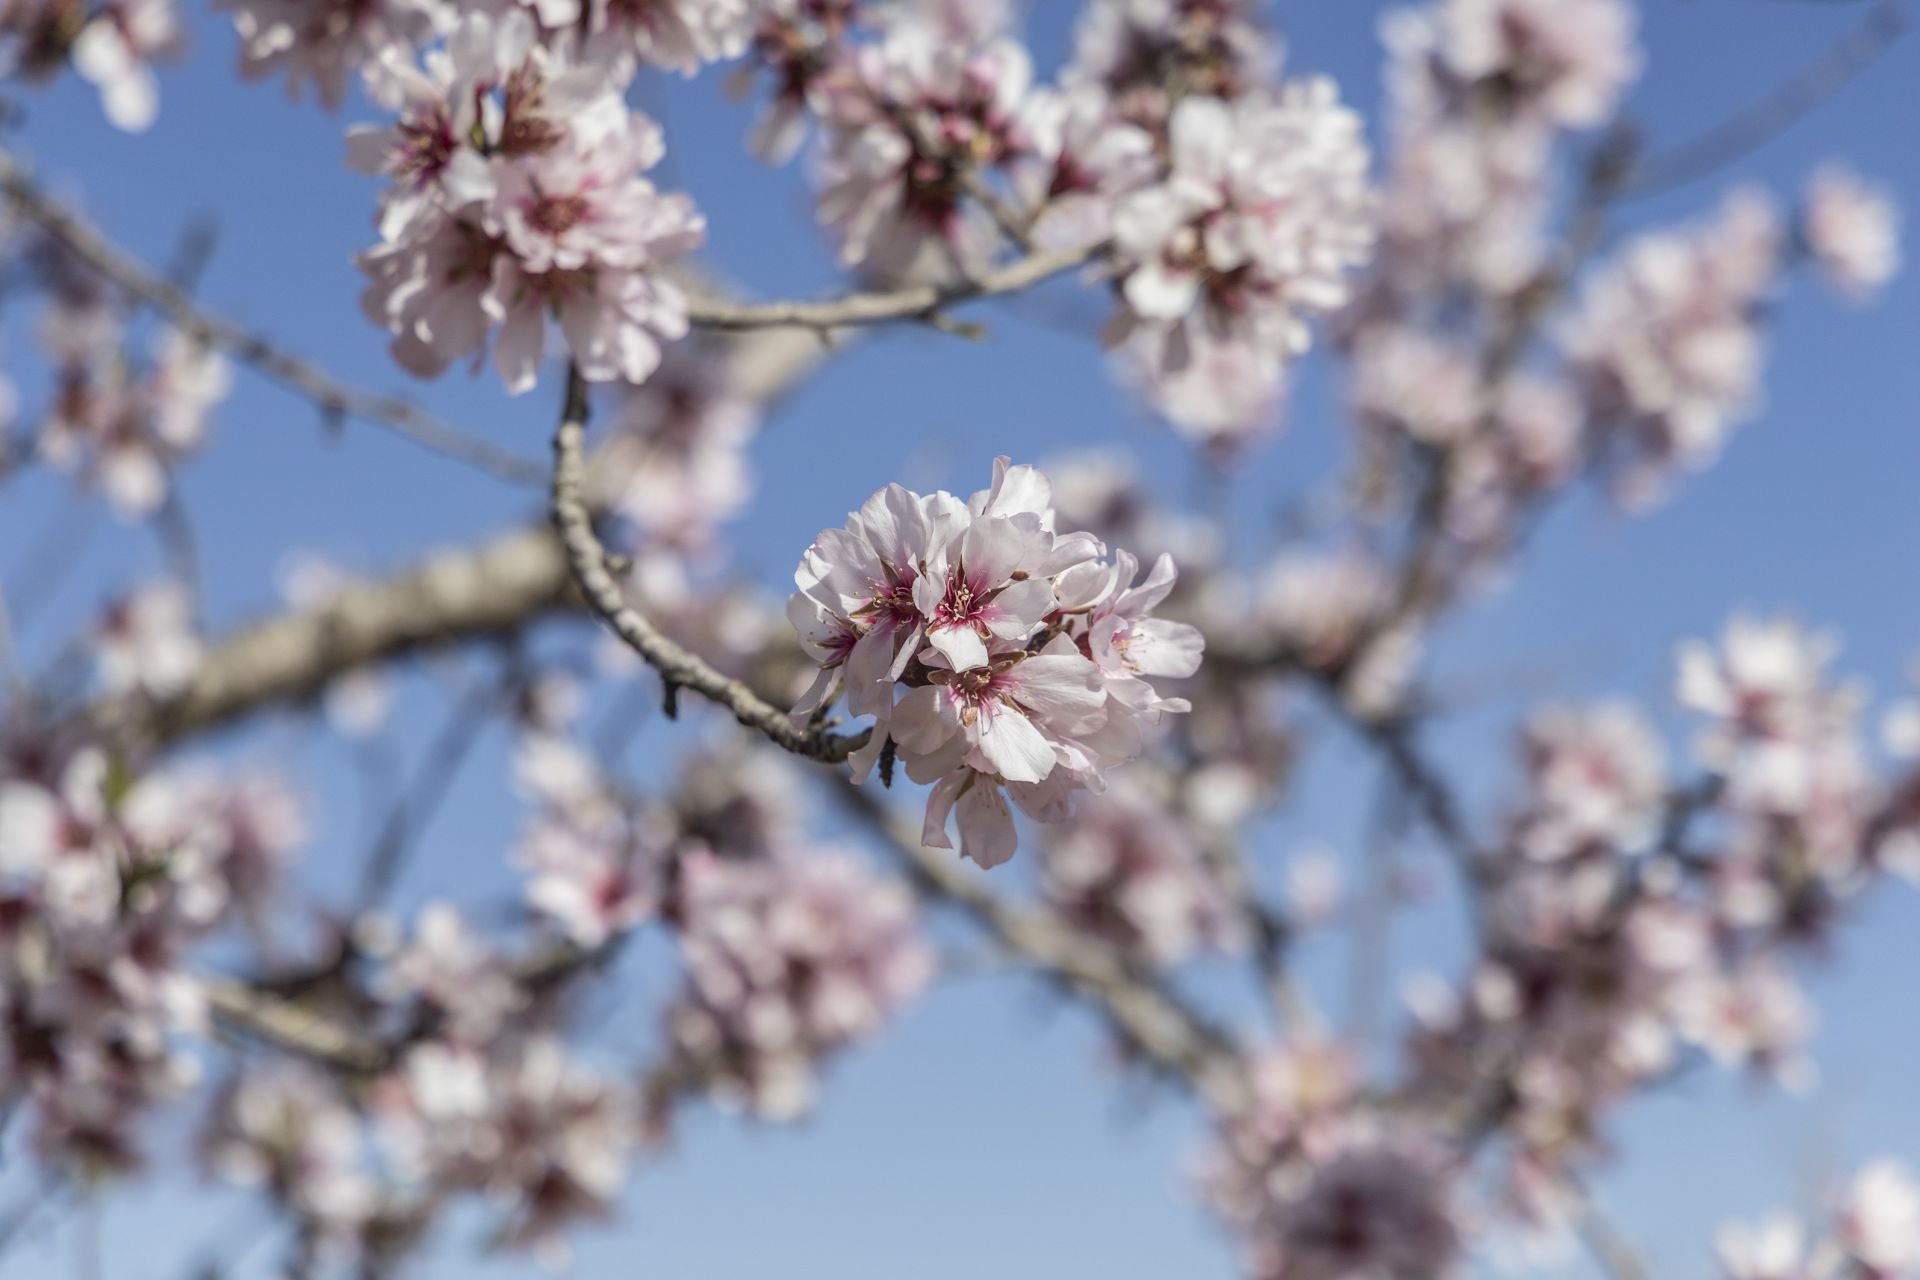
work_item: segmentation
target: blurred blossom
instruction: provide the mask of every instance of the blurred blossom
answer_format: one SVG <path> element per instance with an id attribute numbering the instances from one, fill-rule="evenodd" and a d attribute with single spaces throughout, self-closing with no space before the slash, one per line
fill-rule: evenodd
<path id="1" fill-rule="evenodd" d="M 839 853 L 816 852 L 733 863 L 699 851 L 684 858 L 674 914 L 686 970 L 686 986 L 666 1011 L 667 1026 L 677 1055 L 716 1095 L 770 1120 L 792 1119 L 812 1107 L 816 1073 L 829 1056 L 876 1033 L 931 977 L 933 955 L 918 934 L 912 895 L 903 884 L 877 878 L 855 859 Z"/>
<path id="2" fill-rule="evenodd" d="M 1043 893 L 1067 921 L 1153 966 L 1172 966 L 1204 948 L 1232 948 L 1240 943 L 1237 911 L 1195 840 L 1167 805 L 1163 790 L 1142 782 L 1138 787 L 1113 791 L 1084 807 L 1074 823 L 1043 844 L 1041 866 Z"/>
<path id="3" fill-rule="evenodd" d="M 1841 294 L 1857 302 L 1873 298 L 1899 273 L 1902 257 L 1900 211 L 1889 194 L 1842 167 L 1828 166 L 1815 173 L 1808 183 L 1802 201 L 1800 234 L 1804 245 L 1827 282 Z"/>
<path id="4" fill-rule="evenodd" d="M 1644 502 L 1661 493 L 1676 470 L 1698 469 L 1715 459 L 1733 423 L 1752 411 L 1757 399 L 1764 352 L 1761 313 L 1780 267 L 1781 231 L 1778 213 L 1766 195 L 1745 189 L 1728 198 L 1716 219 L 1690 231 L 1660 231 L 1642 234 L 1587 283 L 1563 342 L 1586 397 L 1595 428 L 1601 433 L 1601 458 L 1615 474 L 1618 490 L 1627 501 Z"/>

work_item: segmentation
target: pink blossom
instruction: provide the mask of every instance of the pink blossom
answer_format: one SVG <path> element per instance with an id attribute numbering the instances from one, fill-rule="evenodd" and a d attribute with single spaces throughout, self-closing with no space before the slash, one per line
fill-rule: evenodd
<path id="1" fill-rule="evenodd" d="M 1635 12 L 1624 0 L 1451 0 L 1433 7 L 1433 20 L 1440 26 L 1439 52 L 1448 70 L 1467 86 L 1496 81 L 1506 110 L 1523 115 L 1534 111 L 1561 128 L 1589 128 L 1605 122 L 1614 112 L 1623 93 L 1639 72 L 1639 57 L 1634 45 Z"/>
<path id="2" fill-rule="evenodd" d="M 429 42 L 445 19 L 443 7 L 434 0 L 352 0 L 220 0 L 219 6 L 231 12 L 241 43 L 240 70 L 249 80 L 283 75 L 288 95 L 297 99 L 309 85 L 327 110 L 339 109 L 351 81 L 357 74 L 387 58 L 411 58 L 418 47 Z"/>
<path id="3" fill-rule="evenodd" d="M 1875 1275 L 1909 1275 L 1920 1271 L 1920 1183 L 1901 1162 L 1883 1158 L 1866 1165 L 1853 1180 L 1840 1215 L 1838 1235 L 1841 1244 L 1851 1258 Z"/>
<path id="4" fill-rule="evenodd" d="M 317 1070 L 291 1062 L 276 1062 L 242 1073 L 226 1086 L 216 1106 L 213 1125 L 203 1142 L 213 1167 L 224 1177 L 241 1184 L 264 1186 L 330 1235 L 356 1224 L 370 1210 L 373 1189 L 362 1168 L 363 1142 L 358 1115 L 327 1078 Z"/>
<path id="5" fill-rule="evenodd" d="M 657 914 L 667 834 L 663 820 L 625 799 L 578 746 L 555 737 L 536 734 L 521 744 L 519 762 L 522 784 L 541 803 L 536 816 L 519 838 L 515 861 L 528 874 L 525 896 L 535 912 L 554 923 L 569 941 L 586 949 L 596 948 Z"/>
<path id="6" fill-rule="evenodd" d="M 1357 115 L 1340 105 L 1332 82 L 1311 79 L 1232 103 L 1206 98 L 1183 99 L 1170 122 L 1171 170 L 1164 182 L 1125 198 L 1115 216 L 1115 267 L 1125 308 L 1113 327 L 1118 337 L 1136 333 L 1164 365 L 1179 368 L 1202 333 L 1249 344 L 1270 362 L 1281 363 L 1307 350 L 1307 317 L 1335 310 L 1349 300 L 1348 271 L 1366 261 L 1373 241 L 1367 150 Z"/>
<path id="7" fill-rule="evenodd" d="M 480 354 L 492 333 L 495 362 L 511 393 L 531 389 L 544 356 L 549 319 L 558 324 L 573 362 L 587 380 L 644 382 L 662 361 L 661 343 L 685 336 L 685 295 L 660 269 L 700 244 L 705 224 L 684 196 L 660 193 L 641 175 L 665 153 L 659 131 L 649 120 L 627 111 L 603 68 L 574 65 L 563 50 L 533 45 L 531 17 L 516 9 L 496 21 L 470 14 L 427 76 L 395 74 L 403 119 L 393 130 L 361 135 L 356 158 L 391 174 L 398 184 L 387 198 L 381 244 L 361 256 L 371 282 L 361 301 L 369 317 L 395 333 L 394 355 L 408 370 L 432 377 L 460 358 Z"/>
<path id="8" fill-rule="evenodd" d="M 613 432 L 596 457 L 596 473 L 609 476 L 613 508 L 638 535 L 638 550 L 671 549 L 694 555 L 713 552 L 721 526 L 740 512 L 754 492 L 748 450 L 760 426 L 757 407 L 734 384 L 725 352 L 693 342 L 672 347 L 663 366 L 646 384 L 629 392 Z"/>
<path id="9" fill-rule="evenodd" d="M 1843 295 L 1859 302 L 1872 298 L 1898 274 L 1901 264 L 1900 211 L 1888 194 L 1844 168 L 1829 166 L 1815 173 L 1803 194 L 1801 236 L 1808 251 L 1828 282 Z"/>
<path id="10" fill-rule="evenodd" d="M 1547 861 L 1585 854 L 1609 855 L 1640 852 L 1654 839 L 1663 817 L 1667 778 L 1662 744 L 1641 715 L 1628 704 L 1610 703 L 1588 709 L 1550 708 L 1533 716 L 1523 737 L 1522 752 L 1530 783 L 1528 803 L 1515 820 L 1515 839 L 1526 856 Z"/>
<path id="11" fill-rule="evenodd" d="M 1233 100 L 1255 89 L 1275 75 L 1280 59 L 1280 44 L 1259 21 L 1260 0 L 1091 0 L 1082 10 L 1065 79 L 1069 86 L 1094 85 L 1110 96 L 1127 119 L 1160 132 L 1179 97 L 1191 94 Z"/>
<path id="12" fill-rule="evenodd" d="M 1142 789 L 1116 790 L 1083 807 L 1073 824 L 1061 827 L 1042 847 L 1042 885 L 1048 899 L 1067 920 L 1155 966 L 1172 966 L 1205 948 L 1230 948 L 1239 942 L 1237 913 L 1197 844 L 1159 794 Z"/>
<path id="13" fill-rule="evenodd" d="M 1191 338 L 1185 362 L 1169 368 L 1149 351 L 1134 349 L 1122 351 L 1122 368 L 1129 381 L 1140 383 L 1153 410 L 1218 464 L 1230 464 L 1279 427 L 1289 383 L 1284 366 L 1277 366 L 1251 344 L 1201 335 Z"/>
<path id="14" fill-rule="evenodd" d="M 829 85 L 825 102 L 826 152 L 820 171 L 819 214 L 840 242 L 842 260 L 893 277 L 917 272 L 941 275 L 982 262 L 989 255 L 996 234 L 986 214 L 967 200 L 959 175 L 964 167 L 986 170 L 1006 164 L 1028 149 L 1022 126 L 1023 105 L 1032 80 L 1032 65 L 1023 45 L 989 33 L 948 30 L 921 9 L 902 6 L 879 44 L 864 46 L 853 55 L 847 75 Z"/>
<path id="15" fill-rule="evenodd" d="M 762 0 L 586 0 L 591 43 L 614 53 L 635 54 L 646 63 L 691 76 L 705 63 L 738 57 L 746 50 L 755 31 L 756 7 Z"/>
<path id="16" fill-rule="evenodd" d="M 208 412 L 229 392 L 230 375 L 224 358 L 169 328 L 156 338 L 150 364 L 130 368 L 113 353 L 93 353 L 106 367 L 71 370 L 69 390 L 43 428 L 38 444 L 43 457 L 58 467 L 80 469 L 97 482 L 123 517 L 133 519 L 150 515 L 163 505 L 171 488 L 170 469 L 197 451 L 205 442 Z"/>
<path id="17" fill-rule="evenodd" d="M 927 982 L 932 955 L 918 935 L 911 895 L 902 884 L 877 878 L 855 860 L 837 853 L 734 862 L 694 853 L 684 861 L 676 914 L 688 984 L 666 1015 L 676 1050 L 720 1098 L 745 1105 L 766 1119 L 793 1119 L 812 1105 L 815 1073 L 826 1058 L 870 1036 Z"/>
<path id="18" fill-rule="evenodd" d="M 444 1018 L 446 1035 L 465 1043 L 482 1045 L 493 1039 L 526 998 L 508 970 L 505 959 L 494 952 L 473 930 L 458 909 L 445 902 L 433 902 L 420 911 L 414 936 L 392 961 L 383 977 L 383 992 L 391 999 L 418 998 Z"/>
<path id="19" fill-rule="evenodd" d="M 1598 425 L 1604 430 L 1602 459 L 1615 469 L 1623 497 L 1643 502 L 1661 489 L 1670 470 L 1703 466 L 1716 456 L 1732 422 L 1750 410 L 1757 395 L 1762 353 L 1759 312 L 1778 269 L 1781 233 L 1778 218 L 1768 198 L 1747 190 L 1730 198 L 1716 221 L 1691 232 L 1651 232 L 1628 244 L 1615 263 L 1589 282 L 1563 341 Z"/>
<path id="20" fill-rule="evenodd" d="M 945 492 L 925 497 L 894 486 L 875 495 L 844 529 L 823 531 L 802 561 L 789 614 L 821 671 L 795 713 L 818 714 L 843 678 L 851 711 L 876 716 L 873 743 L 892 742 L 914 781 L 933 782 L 923 837 L 932 847 L 948 847 L 947 822 L 957 812 L 963 855 L 993 866 L 1011 857 L 1017 838 L 1007 798 L 1041 821 L 1063 821 L 1079 790 L 1101 790 L 1103 770 L 1132 759 L 1141 749 L 1142 727 L 1188 704 L 1161 696 L 1150 678 L 1190 676 L 1199 665 L 1199 632 L 1149 616 L 1174 586 L 1173 562 L 1164 555 L 1147 580 L 1135 587 L 1132 557 L 1108 565 L 1102 545 L 1089 535 L 1055 533 L 1051 483 L 1039 471 L 997 459 L 993 485 L 963 504 Z M 856 777 L 863 778 L 879 748 L 855 760 Z"/>
<path id="21" fill-rule="evenodd" d="M 1038 243 L 1058 247 L 1093 246 L 1110 238 L 1115 201 L 1154 179 L 1157 167 L 1151 134 L 1119 118 L 1106 95 L 1090 85 L 1064 91 L 1036 90 L 1026 101 L 1023 130 L 1033 153 L 1016 176 L 1027 207 L 1039 211 L 1031 232 Z"/>
<path id="22" fill-rule="evenodd" d="M 1728 1280 L 1804 1280 L 1809 1276 L 1804 1228 L 1791 1216 L 1782 1213 L 1756 1224 L 1733 1223 L 1723 1227 L 1716 1237 L 1715 1251 Z"/>
<path id="23" fill-rule="evenodd" d="M 186 589 L 177 583 L 161 582 L 134 592 L 110 607 L 94 634 L 93 641 L 103 687 L 112 694 L 137 690 L 162 698 L 183 689 L 201 662 L 202 648 L 195 629 L 193 599 Z"/>

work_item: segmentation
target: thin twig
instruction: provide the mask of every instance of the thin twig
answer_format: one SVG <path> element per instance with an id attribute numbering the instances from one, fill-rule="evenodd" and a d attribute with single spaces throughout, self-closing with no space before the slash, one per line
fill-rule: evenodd
<path id="1" fill-rule="evenodd" d="M 532 486 L 544 482 L 542 467 L 468 435 L 401 398 L 375 393 L 346 384 L 239 324 L 198 304 L 183 287 L 149 270 L 80 217 L 45 195 L 15 158 L 0 149 L 0 192 L 11 206 L 69 252 L 124 291 L 157 310 L 184 334 L 227 354 L 316 405 L 329 416 L 349 417 L 388 429 L 432 451 L 473 466 L 510 483 Z"/>
<path id="2" fill-rule="evenodd" d="M 482 681 L 457 703 L 400 796 L 393 803 L 360 879 L 356 900 L 362 912 L 386 898 L 404 866 L 408 850 L 417 844 L 423 827 L 443 803 L 457 774 L 477 742 L 481 728 L 511 695 L 518 682 L 518 674 L 511 665 L 504 677 Z"/>
<path id="3" fill-rule="evenodd" d="M 1577 1223 L 1579 1234 L 1594 1258 L 1614 1280 L 1653 1280 L 1654 1273 L 1632 1240 L 1618 1227 L 1590 1193 L 1583 1190 Z"/>
<path id="4" fill-rule="evenodd" d="M 1801 72 L 1744 110 L 1694 138 L 1654 154 L 1639 165 L 1624 186 L 1623 196 L 1637 198 L 1661 193 L 1705 178 L 1736 162 L 1786 130 L 1847 85 L 1891 47 L 1907 30 L 1911 21 L 1904 5 L 1892 0 L 1878 4 L 1856 28 Z"/>
<path id="5" fill-rule="evenodd" d="M 951 283 L 908 286 L 897 290 L 857 294 L 820 302 L 730 303 L 716 298 L 694 297 L 689 302 L 689 321 L 696 326 L 720 330 L 743 330 L 777 327 L 811 328 L 824 334 L 838 328 L 904 321 L 928 321 L 949 307 L 975 299 L 1017 293 L 1088 262 L 1104 251 L 1104 246 L 1036 252 L 971 279 Z"/>
<path id="6" fill-rule="evenodd" d="M 554 437 L 555 462 L 552 487 L 552 515 L 573 579 L 589 604 L 662 679 L 671 708 L 678 690 L 688 689 L 729 710 L 742 725 L 755 730 L 792 753 L 824 762 L 842 762 L 866 744 L 871 732 L 840 736 L 796 725 L 788 714 L 768 703 L 742 682 L 726 676 L 667 637 L 629 602 L 610 569 L 606 550 L 595 532 L 586 497 L 584 438 L 589 407 L 587 385 L 576 369 L 569 369 L 562 415 Z"/>

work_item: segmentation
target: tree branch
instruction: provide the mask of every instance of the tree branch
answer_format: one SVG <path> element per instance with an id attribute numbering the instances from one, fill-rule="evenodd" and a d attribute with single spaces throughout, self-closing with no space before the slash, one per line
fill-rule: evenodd
<path id="1" fill-rule="evenodd" d="M 561 544 L 548 528 L 532 526 L 510 531 L 476 547 L 437 554 L 390 578 L 348 586 L 321 608 L 285 612 L 248 626 L 209 652 L 183 690 L 161 701 L 133 694 L 95 705 L 84 717 L 97 730 L 144 746 L 159 747 L 188 736 L 213 730 L 267 707 L 297 704 L 318 695 L 333 679 L 360 667 L 394 660 L 444 645 L 509 634 L 548 614 L 577 609 Z"/>
<path id="2" fill-rule="evenodd" d="M 1746 109 L 1692 139 L 1655 154 L 1636 167 L 1622 193 L 1631 199 L 1652 195 L 1689 184 L 1729 166 L 1783 132 L 1843 88 L 1887 51 L 1907 30 L 1911 22 L 1905 7 L 1896 0 L 1884 0 L 1852 31 L 1801 72 Z"/>
<path id="3" fill-rule="evenodd" d="M 670 710 L 678 689 L 689 689 L 728 709 L 742 725 L 755 730 L 791 753 L 826 762 L 841 762 L 868 743 L 870 731 L 841 736 L 795 725 L 789 715 L 760 697 L 743 682 L 726 676 L 667 637 L 628 601 L 612 573 L 605 549 L 594 531 L 592 514 L 586 496 L 584 437 L 589 408 L 587 386 L 576 369 L 569 369 L 562 416 L 554 437 L 555 463 L 552 486 L 552 516 L 571 576 L 588 603 L 626 644 L 662 677 Z"/>
<path id="4" fill-rule="evenodd" d="M 929 321 L 947 308 L 976 299 L 1020 292 L 1097 258 L 1106 246 L 1093 247 L 1035 252 L 972 279 L 946 284 L 914 285 L 891 291 L 861 293 L 822 302 L 790 301 L 744 304 L 696 296 L 689 303 L 689 320 L 696 327 L 733 331 L 780 327 L 800 327 L 824 333 L 832 329 L 904 321 Z"/>
<path id="5" fill-rule="evenodd" d="M 541 466 L 468 435 L 401 398 L 375 393 L 341 382 L 318 367 L 196 302 L 183 287 L 147 268 L 79 216 L 48 197 L 13 156 L 0 149 L 0 194 L 17 213 L 37 226 L 64 249 L 125 292 L 161 313 L 181 332 L 240 361 L 329 414 L 355 418 L 392 431 L 435 453 L 466 463 L 515 485 L 534 486 L 544 482 Z"/>

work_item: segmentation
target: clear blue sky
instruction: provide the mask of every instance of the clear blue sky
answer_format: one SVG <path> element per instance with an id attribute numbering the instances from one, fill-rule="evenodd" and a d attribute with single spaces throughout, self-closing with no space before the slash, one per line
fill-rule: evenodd
<path id="1" fill-rule="evenodd" d="M 675 1158 L 641 1169 L 619 1228 L 579 1236 L 581 1277 L 972 1280 L 981 1275 L 1147 1280 L 1233 1276 L 1231 1257 L 1184 1181 L 1198 1137 L 1192 1114 L 1169 1097 L 1116 1092 L 1092 1025 L 1022 978 L 972 976 L 946 981 L 879 1043 L 834 1070 L 817 1120 L 797 1131 L 758 1131 L 706 1112 L 692 1117 Z M 1845 635 L 1844 667 L 1890 695 L 1920 641 L 1913 555 L 1920 539 L 1920 280 L 1909 274 L 1876 310 L 1858 315 L 1801 286 L 1780 312 L 1766 411 L 1737 431 L 1726 460 L 1652 515 L 1630 519 L 1583 500 L 1560 513 L 1513 584 L 1446 631 L 1435 652 L 1439 676 L 1484 685 L 1504 671 L 1542 672 L 1554 692 L 1622 692 L 1664 707 L 1672 644 L 1716 629 L 1731 610 L 1791 611 Z M 358 310 L 350 255 L 370 240 L 373 186 L 342 167 L 342 129 L 364 106 L 335 118 L 231 74 L 235 37 L 196 5 L 193 52 L 163 75 L 160 123 L 141 139 L 113 132 L 84 84 L 24 91 L 27 120 L 12 142 L 124 244 L 159 262 L 192 219 L 218 218 L 219 248 L 200 292 L 209 303 L 366 385 L 407 388 Z M 734 542 L 742 570 L 777 588 L 814 532 L 890 479 L 971 490 L 1000 451 L 1026 461 L 1097 443 L 1132 447 L 1171 498 L 1187 493 L 1194 466 L 1170 435 L 1131 412 L 1087 341 L 1023 318 L 1021 307 L 983 312 L 994 333 L 983 346 L 925 333 L 886 335 L 834 363 L 781 411 L 755 452 L 764 483 Z M 1810 1175 L 1879 1151 L 1920 1159 L 1920 1014 L 1913 999 L 1920 899 L 1892 889 L 1846 932 L 1817 1047 L 1826 1087 L 1813 1103 L 1770 1102 L 1735 1082 L 1705 1080 L 1636 1109 L 1618 1131 L 1629 1159 L 1604 1190 L 1665 1275 L 1705 1275 L 1713 1224 L 1795 1200 Z M 372 571 L 532 512 L 530 500 L 357 425 L 331 441 L 304 404 L 244 375 L 185 484 L 208 556 L 213 620 L 225 626 L 272 605 L 278 557 L 300 545 Z M 672 181 L 690 189 L 710 218 L 712 257 L 747 290 L 769 296 L 823 291 L 835 274 L 798 171 L 761 169 L 739 146 L 749 119 L 710 78 L 664 91 Z M 1865 4 L 1781 0 L 1647 0 L 1651 70 L 1635 109 L 1655 139 L 1688 136 L 1762 93 L 1859 20 Z M 1888 182 L 1920 210 L 1920 37 L 1912 37 L 1838 98 L 1736 171 L 1789 193 L 1813 164 L 1835 154 Z M 108 1280 L 172 1280 L 209 1241 L 230 1253 L 255 1238 L 262 1222 L 233 1197 L 207 1197 L 170 1175 L 106 1206 L 101 1222 Z M 516 816 L 501 786 L 506 744 L 489 740 L 436 825 L 403 895 L 498 899 Z M 315 787 L 322 820 L 309 871 L 332 884 L 365 850 L 367 794 L 344 755 L 271 725 L 227 746 L 285 760 Z M 1378 100 L 1377 4 L 1363 0 L 1279 0 L 1293 69 L 1332 72 L 1363 107 Z M 1308 377 L 1288 432 L 1233 483 L 1232 514 L 1243 531 L 1331 464 L 1341 444 L 1322 378 Z M 82 567 L 26 638 L 41 655 L 115 588 L 160 566 L 151 538 L 108 523 L 72 549 Z M 1373 775 L 1336 744 L 1300 779 L 1303 802 L 1273 839 L 1272 857 L 1309 838 L 1350 850 Z M 555 389 L 508 401 L 494 380 L 454 376 L 422 392 L 441 413 L 533 458 L 544 454 Z M 1490 700 L 1445 743 L 1477 797 L 1498 796 L 1517 698 Z M 56 486 L 27 483 L 0 500 L 0 573 L 57 522 Z M 0 1280 L 69 1274 L 85 1218 L 73 1214 L 0 1258 Z M 522 1265 L 475 1264 L 472 1230 L 456 1230 L 423 1275 L 495 1277 Z M 1042 62 L 1062 50 L 1071 4 L 1042 0 L 1028 5 Z M 608 1048 L 646 1042 L 643 999 L 607 1001 Z M 1452 940 L 1439 918 L 1402 932 L 1400 958 L 1447 960 Z M 1678 217 L 1709 207 L 1711 183 L 1634 207 L 1636 222 Z M 437 731 L 436 702 L 414 687 L 402 703 L 404 747 Z M 29 391 L 37 385 L 20 314 L 5 315 L 5 356 Z M 700 731 L 691 722 L 648 741 L 683 743 Z M 1331 947 L 1308 963 L 1336 975 L 1343 958 Z M 1045 295 L 1073 316 L 1084 306 L 1067 291 Z M 267 1275 L 268 1247 L 239 1275 Z"/>

